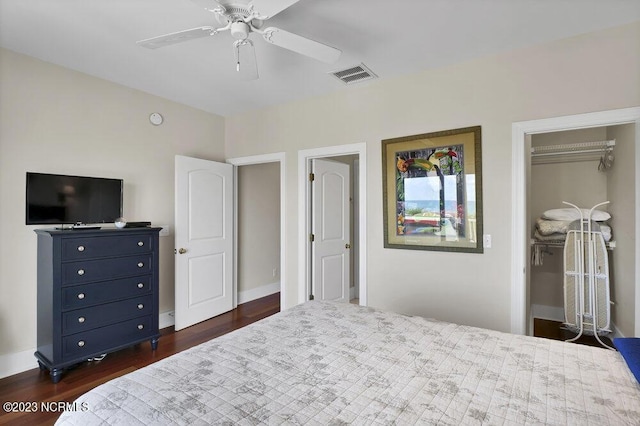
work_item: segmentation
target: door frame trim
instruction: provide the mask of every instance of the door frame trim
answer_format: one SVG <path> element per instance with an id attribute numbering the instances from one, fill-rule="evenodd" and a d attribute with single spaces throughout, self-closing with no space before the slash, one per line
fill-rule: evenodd
<path id="1" fill-rule="evenodd" d="M 310 228 L 310 194 L 309 187 L 310 159 L 347 155 L 358 155 L 360 162 L 358 178 L 359 202 L 359 211 L 358 224 L 359 236 L 358 240 L 359 250 L 358 256 L 359 266 L 358 270 L 359 284 L 359 302 L 361 306 L 367 306 L 368 291 L 367 286 L 367 223 L 366 158 L 366 143 L 351 144 L 317 148 L 298 151 L 298 242 L 299 246 L 298 255 L 298 302 L 303 303 L 308 300 L 308 295 L 310 268 L 310 242 L 308 237 Z"/>
<path id="2" fill-rule="evenodd" d="M 528 257 L 527 212 L 528 172 L 530 161 L 530 144 L 528 136 L 532 134 L 635 123 L 635 177 L 636 193 L 640 187 L 640 107 L 628 108 L 519 122 L 512 123 L 512 244 L 511 271 L 511 332 L 515 334 L 527 334 L 527 306 L 528 302 L 527 279 Z M 636 254 L 635 329 L 635 335 L 640 336 L 640 270 L 640 240 L 636 238 Z M 640 228 L 640 197 L 635 198 L 635 211 L 636 233 Z"/>
<path id="3" fill-rule="evenodd" d="M 279 163 L 280 167 L 279 175 L 280 181 L 280 289 L 280 309 L 282 310 L 285 305 L 287 287 L 286 274 L 286 242 L 285 238 L 286 216 L 285 200 L 286 196 L 286 182 L 285 178 L 286 166 L 286 156 L 284 152 L 277 152 L 277 153 L 240 157 L 227 159 L 226 162 L 234 166 L 234 232 L 234 257 L 233 298 L 234 308 L 237 307 L 238 295 L 237 281 L 238 253 L 238 196 L 237 171 L 239 166 L 252 165 L 271 163 Z"/>

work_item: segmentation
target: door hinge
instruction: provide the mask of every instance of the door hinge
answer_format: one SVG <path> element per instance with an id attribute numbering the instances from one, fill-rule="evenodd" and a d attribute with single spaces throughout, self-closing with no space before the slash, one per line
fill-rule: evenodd
<path id="1" fill-rule="evenodd" d="M 315 177 L 314 173 L 309 173 L 309 181 L 313 182 L 315 178 Z"/>
<path id="2" fill-rule="evenodd" d="M 309 296 L 309 300 L 314 300 L 314 296 L 312 294 Z"/>
<path id="3" fill-rule="evenodd" d="M 315 241 L 315 237 L 313 233 L 312 232 L 309 236 L 309 238 L 310 242 L 314 242 Z"/>

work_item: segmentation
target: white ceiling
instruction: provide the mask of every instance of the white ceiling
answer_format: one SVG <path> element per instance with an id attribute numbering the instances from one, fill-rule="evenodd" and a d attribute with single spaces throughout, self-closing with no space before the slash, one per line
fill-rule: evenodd
<path id="1" fill-rule="evenodd" d="M 5 48 L 210 112 L 225 116 L 349 88 L 327 73 L 364 62 L 382 80 L 499 52 L 624 24 L 640 20 L 640 0 L 302 0 L 267 21 L 267 25 L 281 28 L 341 49 L 344 53 L 336 64 L 328 65 L 269 44 L 253 33 L 260 80 L 244 82 L 236 80 L 231 35 L 227 32 L 154 50 L 136 46 L 136 41 L 180 30 L 209 25 L 219 27 L 213 15 L 189 0 L 0 0 L 0 46 Z"/>

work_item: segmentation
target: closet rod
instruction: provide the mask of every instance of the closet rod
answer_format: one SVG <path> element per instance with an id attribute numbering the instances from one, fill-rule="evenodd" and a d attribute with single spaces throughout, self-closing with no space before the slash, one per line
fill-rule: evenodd
<path id="1" fill-rule="evenodd" d="M 603 141 L 588 142 L 569 144 L 532 147 L 531 152 L 532 156 L 539 156 L 558 155 L 569 154 L 592 153 L 598 153 L 604 150 L 611 151 L 616 143 L 615 139 Z"/>

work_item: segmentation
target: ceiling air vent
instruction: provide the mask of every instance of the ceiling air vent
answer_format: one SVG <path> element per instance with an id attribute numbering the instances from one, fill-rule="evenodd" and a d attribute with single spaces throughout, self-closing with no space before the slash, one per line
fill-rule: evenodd
<path id="1" fill-rule="evenodd" d="M 374 79 L 378 77 L 374 73 L 363 64 L 360 64 L 346 69 L 333 72 L 330 73 L 341 81 L 346 84 L 352 84 Z"/>

